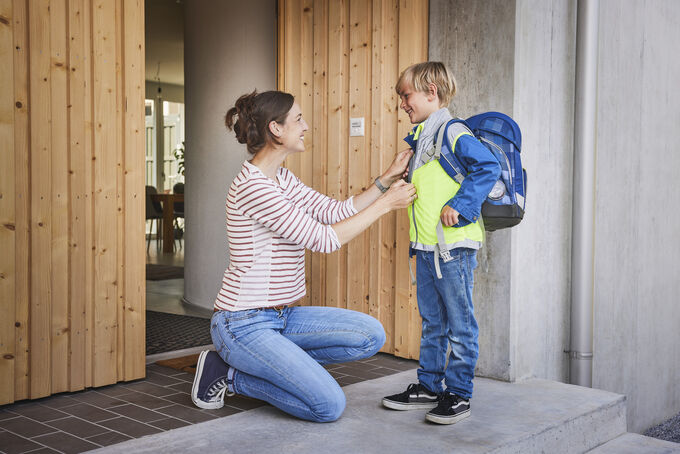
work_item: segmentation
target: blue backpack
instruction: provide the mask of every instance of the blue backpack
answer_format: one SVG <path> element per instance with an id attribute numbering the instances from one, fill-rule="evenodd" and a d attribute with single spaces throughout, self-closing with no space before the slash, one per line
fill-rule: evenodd
<path id="1" fill-rule="evenodd" d="M 525 208 L 527 178 L 526 171 L 522 167 L 520 154 L 521 148 L 521 132 L 516 122 L 507 115 L 496 112 L 487 112 L 470 117 L 466 120 L 455 118 L 449 121 L 444 127 L 443 141 L 437 140 L 439 160 L 445 172 L 460 184 L 468 172 L 455 155 L 451 149 L 447 132 L 449 126 L 454 123 L 461 123 L 467 127 L 477 139 L 491 151 L 498 161 L 502 170 L 501 175 L 482 205 L 481 210 L 485 230 L 490 231 L 516 226 L 523 219 Z"/>

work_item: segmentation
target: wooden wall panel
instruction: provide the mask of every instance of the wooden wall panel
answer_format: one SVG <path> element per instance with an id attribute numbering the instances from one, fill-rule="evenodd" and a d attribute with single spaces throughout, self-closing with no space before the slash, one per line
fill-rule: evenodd
<path id="1" fill-rule="evenodd" d="M 348 0 L 335 0 L 328 3 L 328 47 L 326 51 L 328 58 L 327 102 L 328 106 L 326 144 L 327 169 L 328 175 L 327 179 L 326 194 L 336 199 L 343 200 L 349 197 L 347 189 L 347 163 L 348 157 L 346 150 L 348 145 L 347 126 L 349 121 L 348 94 L 348 82 L 349 62 L 347 50 L 349 46 L 348 17 Z M 337 307 L 346 307 L 347 248 L 342 248 L 326 257 L 326 305 Z M 287 64 L 287 61 L 280 60 L 280 64 Z M 285 38 L 290 39 L 288 33 Z M 284 24 L 279 25 L 285 29 Z"/>
<path id="2" fill-rule="evenodd" d="M 123 80 L 124 84 L 124 113 L 123 120 L 125 160 L 124 180 L 125 194 L 125 204 L 123 212 L 125 216 L 125 267 L 123 300 L 125 335 L 124 354 L 124 380 L 132 380 L 145 375 L 145 274 L 139 271 L 139 266 L 147 261 L 144 247 L 145 209 L 145 194 L 143 185 L 145 168 L 145 155 L 139 152 L 145 150 L 144 135 L 144 80 L 139 76 L 144 74 L 144 17 L 138 12 L 144 10 L 144 0 L 133 0 L 124 2 L 123 58 L 124 68 Z"/>
<path id="3" fill-rule="evenodd" d="M 51 393 L 68 391 L 69 311 L 69 262 L 68 258 L 69 202 L 68 177 L 68 140 L 67 103 L 68 87 L 66 67 L 68 63 L 67 58 L 67 7 L 66 0 L 50 0 L 50 59 L 51 153 L 52 157 L 50 178 L 52 186 L 51 196 L 52 228 L 51 286 L 52 292 L 51 321 L 51 348 L 52 360 Z"/>
<path id="4" fill-rule="evenodd" d="M 30 3 L 28 10 L 30 47 L 36 51 L 29 50 L 29 80 L 30 102 L 29 106 L 30 130 L 30 190 L 31 194 L 30 229 L 30 336 L 29 340 L 30 354 L 30 397 L 45 396 L 51 393 L 50 381 L 51 377 L 51 328 L 50 324 L 51 310 L 51 189 L 51 138 L 50 115 L 51 111 L 50 80 L 50 35 L 49 0 L 37 0 Z"/>
<path id="5" fill-rule="evenodd" d="M 85 86 L 86 69 L 89 62 L 85 54 L 85 40 L 89 40 L 89 29 L 85 29 L 85 0 L 70 1 L 69 16 L 69 144 L 69 176 L 71 209 L 70 214 L 70 286 L 71 344 L 69 352 L 69 382 L 71 391 L 84 388 L 86 384 L 86 368 L 89 363 L 86 352 L 88 326 L 87 319 L 91 282 L 91 243 L 87 238 L 91 210 L 90 195 L 92 186 L 89 177 L 92 160 L 90 150 L 86 145 L 86 130 L 85 121 L 88 110 L 86 99 L 90 93 Z"/>
<path id="6" fill-rule="evenodd" d="M 144 5 L 142 0 L 0 0 L 0 56 L 5 64 L 0 70 L 0 233 L 0 373 L 0 404 L 140 378 L 144 375 L 144 161 L 143 123 L 144 115 Z"/>
<path id="7" fill-rule="evenodd" d="M 7 386 L 0 389 L 0 401 L 12 399 L 14 393 L 15 341 L 14 325 L 15 311 L 14 303 L 16 292 L 14 265 L 16 242 L 15 169 L 13 117 L 14 113 L 14 69 L 12 64 L 3 64 L 0 68 L 0 151 L 0 212 L 0 272 L 0 310 L 3 316 L 0 320 L 0 382 L 6 382 Z M 8 0 L 1 0 L 0 5 L 0 62 L 13 62 L 12 31 L 14 25 L 12 3 Z"/>
<path id="8" fill-rule="evenodd" d="M 30 277 L 29 261 L 30 251 L 29 223 L 30 219 L 29 159 L 29 135 L 28 94 L 29 90 L 28 67 L 28 25 L 27 6 L 25 0 L 13 0 L 13 38 L 14 56 L 13 60 L 14 86 L 14 144 L 15 212 L 16 216 L 14 269 L 15 281 L 14 319 L 8 320 L 15 325 L 14 378 L 14 399 L 19 400 L 29 397 L 29 382 L 28 378 L 29 364 L 29 311 Z M 10 385 L 4 391 L 9 393 Z"/>
<path id="9" fill-rule="evenodd" d="M 390 0 L 279 0 L 277 73 L 279 88 L 295 95 L 310 126 L 306 139 L 306 153 L 289 158 L 286 164 L 306 184 L 341 201 L 367 188 L 390 162 L 397 151 L 404 148 L 402 139 L 411 127 L 405 114 L 398 112 L 398 99 L 394 87 L 400 71 L 410 64 L 427 60 L 427 0 L 408 1 Z M 414 290 L 410 284 L 408 268 L 408 222 L 406 210 L 385 216 L 367 231 L 333 254 L 308 254 L 307 270 L 308 298 L 302 303 L 350 308 L 371 314 L 381 321 L 387 332 L 387 341 L 383 350 L 403 357 L 416 358 L 419 352 L 420 324 Z M 365 136 L 349 137 L 349 121 L 350 117 L 365 117 Z"/>

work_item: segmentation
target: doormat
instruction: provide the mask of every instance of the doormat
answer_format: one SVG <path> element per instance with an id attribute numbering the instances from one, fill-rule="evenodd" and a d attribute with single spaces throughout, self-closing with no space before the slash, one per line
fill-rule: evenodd
<path id="1" fill-rule="evenodd" d="M 184 267 L 178 266 L 165 265 L 155 264 L 146 264 L 146 280 L 164 280 L 173 279 L 184 278 Z"/>
<path id="2" fill-rule="evenodd" d="M 210 319 L 151 311 L 146 311 L 146 355 L 156 354 L 212 344 L 210 332 Z"/>
<path id="3" fill-rule="evenodd" d="M 166 367 L 174 369 L 183 371 L 191 374 L 195 374 L 195 372 L 199 354 L 194 354 L 181 357 L 156 361 L 155 364 Z"/>

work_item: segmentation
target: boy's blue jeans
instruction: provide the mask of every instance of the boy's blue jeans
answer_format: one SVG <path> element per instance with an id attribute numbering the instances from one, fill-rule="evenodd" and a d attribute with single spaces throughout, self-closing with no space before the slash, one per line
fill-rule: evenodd
<path id="1" fill-rule="evenodd" d="M 345 309 L 328 307 L 288 307 L 281 310 L 271 309 L 257 309 L 232 312 L 220 311 L 213 315 L 211 323 L 211 335 L 217 352 L 235 371 L 230 389 L 236 393 L 266 401 L 284 411 L 302 419 L 319 422 L 335 421 L 341 415 L 345 407 L 345 395 L 335 380 L 321 365 L 365 359 L 378 352 L 385 342 L 385 332 L 379 321 L 365 314 Z"/>
<path id="2" fill-rule="evenodd" d="M 442 392 L 442 379 L 445 385 L 445 390 L 467 399 L 472 396 L 474 371 L 478 356 L 478 326 L 473 313 L 473 271 L 477 265 L 476 250 L 465 248 L 458 248 L 449 251 L 453 259 L 445 264 L 440 258 L 442 279 L 437 279 L 433 252 L 416 251 L 417 279 L 417 299 L 422 322 L 422 329 L 418 375 L 419 382 L 432 392 Z M 452 346 L 447 366 L 446 362 L 447 345 Z"/>

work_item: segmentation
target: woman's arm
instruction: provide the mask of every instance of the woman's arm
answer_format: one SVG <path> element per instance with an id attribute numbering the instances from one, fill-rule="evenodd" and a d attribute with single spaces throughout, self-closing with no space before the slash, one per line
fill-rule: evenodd
<path id="1" fill-rule="evenodd" d="M 336 234 L 341 245 L 345 244 L 362 232 L 383 215 L 394 209 L 404 208 L 412 204 L 417 196 L 415 186 L 407 183 L 402 180 L 398 180 L 393 183 L 388 191 L 381 195 L 379 190 L 375 188 L 379 195 L 366 207 L 357 214 L 338 223 L 331 225 Z M 366 190 L 361 196 L 365 195 L 370 190 Z"/>
<path id="2" fill-rule="evenodd" d="M 410 149 L 406 149 L 398 153 L 389 167 L 378 179 L 384 187 L 388 188 L 396 181 L 404 177 L 407 170 L 409 161 L 414 152 Z M 371 184 L 367 190 L 353 197 L 354 208 L 360 212 L 369 206 L 379 198 L 382 194 L 375 184 Z"/>

